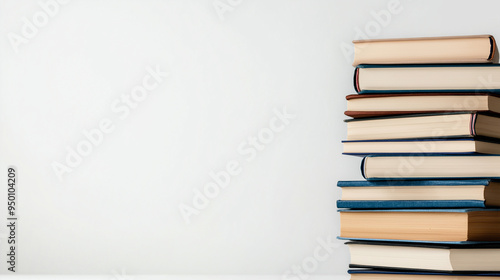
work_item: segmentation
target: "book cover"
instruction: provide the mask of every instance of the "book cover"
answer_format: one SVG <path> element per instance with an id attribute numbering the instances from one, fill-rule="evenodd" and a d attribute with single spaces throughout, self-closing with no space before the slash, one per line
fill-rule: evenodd
<path id="1" fill-rule="evenodd" d="M 337 186 L 340 187 L 367 187 L 390 186 L 421 186 L 440 185 L 444 186 L 463 185 L 487 185 L 491 182 L 499 180 L 487 179 L 479 179 L 461 180 L 452 179 L 448 180 L 390 180 L 368 181 L 362 180 L 342 181 L 338 181 Z"/>
<path id="2" fill-rule="evenodd" d="M 400 208 L 404 209 L 435 208 L 483 208 L 487 207 L 485 201 L 479 200 L 375 200 L 371 201 L 365 200 L 349 200 L 337 200 L 337 208 L 365 209 L 389 209 Z"/>

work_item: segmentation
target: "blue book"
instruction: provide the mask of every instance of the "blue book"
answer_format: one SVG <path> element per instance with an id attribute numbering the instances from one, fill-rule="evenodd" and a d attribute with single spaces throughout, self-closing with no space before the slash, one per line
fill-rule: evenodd
<path id="1" fill-rule="evenodd" d="M 348 239 L 368 239 L 377 240 L 400 241 L 409 240 L 431 242 L 452 242 L 475 241 L 500 241 L 500 209 L 496 209 L 488 208 L 484 209 L 470 208 L 462 209 L 397 209 L 353 210 L 343 209 L 339 210 L 341 226 L 340 237 Z"/>
<path id="2" fill-rule="evenodd" d="M 414 273 L 420 271 L 447 273 L 468 274 L 477 274 L 494 276 L 500 272 L 500 244 L 496 243 L 472 244 L 440 244 L 418 243 L 384 242 L 353 241 L 345 243 L 349 247 L 351 258 L 350 268 L 364 268 L 390 270 L 403 270 L 406 272 Z M 400 279 L 396 277 L 391 279 Z"/>
<path id="3" fill-rule="evenodd" d="M 429 278 L 424 276 L 434 275 L 435 276 L 451 276 L 460 278 L 460 276 L 469 277 L 476 277 L 480 280 L 485 278 L 483 277 L 496 277 L 494 278 L 486 278 L 489 280 L 500 279 L 500 272 L 471 272 L 467 273 L 459 272 L 436 272 L 413 270 L 387 270 L 365 269 L 350 269 L 346 272 L 352 275 L 383 275 L 388 279 L 401 279 L 401 275 L 409 275 L 422 276 L 421 279 L 425 279 Z M 356 277 L 353 279 L 360 279 L 358 280 L 366 279 L 370 279 L 372 278 Z M 449 277 L 445 277 L 442 279 L 450 279 Z"/>
<path id="4" fill-rule="evenodd" d="M 411 275 L 414 277 L 411 279 L 439 279 L 436 277 L 442 276 L 442 279 L 459 279 L 463 278 L 469 280 L 486 280 L 500 279 L 500 272 L 477 272 L 479 271 L 471 272 L 436 272 L 416 270 L 386 270 L 364 269 L 351 269 L 347 271 L 351 276 L 351 280 L 372 280 L 371 276 L 377 275 L 383 277 L 388 280 L 401 280 L 403 275 Z"/>
<path id="5" fill-rule="evenodd" d="M 477 179 L 459 180 L 455 179 L 443 180 L 436 179 L 438 180 L 390 180 L 382 181 L 384 180 L 372 181 L 357 180 L 351 181 L 338 181 L 337 186 L 342 188 L 343 187 L 369 187 L 392 186 L 398 187 L 411 186 L 431 186 L 435 185 L 444 186 L 470 185 L 487 185 L 493 182 L 500 182 L 500 181 L 496 180 L 488 179 Z"/>
<path id="6" fill-rule="evenodd" d="M 356 181 L 339 181 L 337 185 L 342 189 L 342 199 L 337 201 L 337 208 L 366 209 L 385 209 L 398 208 L 402 209 L 413 208 L 471 208 L 500 207 L 500 182 L 489 179 L 479 179 L 475 180 L 422 180 Z"/>
<path id="7" fill-rule="evenodd" d="M 500 246 L 500 241 L 426 241 L 418 240 L 396 239 L 385 239 L 363 238 L 347 238 L 338 236 L 337 238 L 338 240 L 347 241 L 352 242 L 350 241 L 361 242 L 376 242 L 383 243 L 381 242 L 399 244 L 405 243 L 407 244 L 426 245 L 437 245 L 450 246 L 454 245 L 467 246 L 475 246 L 496 245 Z"/>
<path id="8" fill-rule="evenodd" d="M 389 209 L 400 208 L 404 209 L 421 208 L 485 208 L 486 206 L 485 201 L 477 200 L 408 200 L 386 201 L 381 200 L 367 201 L 349 201 L 337 200 L 337 208 L 364 209 Z"/>
<path id="9" fill-rule="evenodd" d="M 398 92 L 396 93 L 411 92 L 463 92 L 500 93 L 500 87 L 496 81 L 500 81 L 500 65 L 496 64 L 421 64 L 419 65 L 361 65 L 357 66 L 354 72 L 354 87 L 356 91 L 361 94 Z"/>
<path id="10" fill-rule="evenodd" d="M 412 155 L 370 155 L 363 158 L 361 165 L 361 170 L 363 177 L 369 180 L 395 180 L 414 179 L 418 180 L 435 179 L 472 179 L 481 178 L 500 179 L 500 155 L 469 155 L 416 154 Z"/>

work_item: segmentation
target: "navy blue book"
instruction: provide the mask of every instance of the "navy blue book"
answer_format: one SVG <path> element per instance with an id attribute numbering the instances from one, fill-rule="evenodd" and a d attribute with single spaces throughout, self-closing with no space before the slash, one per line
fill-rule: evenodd
<path id="1" fill-rule="evenodd" d="M 366 209 L 385 209 L 398 208 L 402 209 L 417 208 L 471 208 L 500 207 L 500 181 L 488 179 L 477 179 L 475 180 L 415 180 L 363 181 L 339 181 L 337 185 L 342 189 L 342 193 L 341 200 L 337 201 L 337 208 Z"/>
<path id="2" fill-rule="evenodd" d="M 363 177 L 369 180 L 393 180 L 414 179 L 418 180 L 431 179 L 470 179 L 483 178 L 500 179 L 500 155 L 463 155 L 416 154 L 412 155 L 370 155 L 363 158 L 361 165 L 361 170 Z"/>
<path id="3" fill-rule="evenodd" d="M 473 92 L 500 93 L 500 86 L 496 81 L 500 81 L 500 65 L 496 64 L 423 64 L 419 65 L 361 65 L 357 66 L 354 72 L 354 86 L 357 93 L 364 94 L 374 93 L 409 92 Z"/>
<path id="4" fill-rule="evenodd" d="M 351 238 L 353 237 L 347 238 L 338 236 L 337 239 L 339 240 L 353 242 L 377 242 L 398 243 L 417 244 L 438 245 L 444 245 L 448 246 L 453 245 L 472 246 L 495 245 L 500 246 L 500 241 L 428 241 L 416 240 L 394 239 L 384 239 L 362 238 Z"/>
<path id="5" fill-rule="evenodd" d="M 351 276 L 351 280 L 364 280 L 385 279 L 389 280 L 412 279 L 410 280 L 420 279 L 439 280 L 437 279 L 450 280 L 457 280 L 461 279 L 468 280 L 495 280 L 500 279 L 500 273 L 498 272 L 436 272 L 412 270 L 387 270 L 365 269 L 352 269 L 347 271 Z"/>
<path id="6" fill-rule="evenodd" d="M 441 242 L 486 241 L 500 241 L 500 209 L 494 209 L 488 208 L 482 209 L 474 208 L 464 209 L 388 209 L 366 210 L 349 210 L 345 209 L 339 210 L 341 226 L 340 233 L 340 238 L 353 239 L 363 239 L 397 241 L 411 240 L 418 241 Z"/>
<path id="7" fill-rule="evenodd" d="M 351 258 L 350 268 L 364 268 L 390 270 L 401 270 L 407 273 L 419 273 L 416 271 L 431 271 L 445 273 L 456 273 L 459 275 L 471 274 L 497 276 L 500 271 L 500 243 L 465 245 L 435 244 L 418 243 L 384 242 L 362 242 L 356 241 L 345 243 L 349 247 Z"/>

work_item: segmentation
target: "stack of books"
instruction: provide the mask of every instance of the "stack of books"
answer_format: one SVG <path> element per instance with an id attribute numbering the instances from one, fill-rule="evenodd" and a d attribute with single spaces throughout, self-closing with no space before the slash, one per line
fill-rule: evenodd
<path id="1" fill-rule="evenodd" d="M 353 118 L 346 121 L 348 127 L 347 140 L 343 141 L 344 154 L 362 156 L 361 173 L 368 181 L 341 181 L 337 183 L 342 190 L 342 197 L 337 203 L 340 212 L 341 228 L 340 239 L 347 240 L 351 255 L 351 280 L 404 279 L 409 280 L 426 279 L 431 280 L 444 279 L 481 280 L 500 279 L 500 180 L 500 153 L 500 68 L 495 40 L 491 35 L 473 36 L 355 41 L 354 86 L 357 94 L 348 95 L 346 115 Z"/>

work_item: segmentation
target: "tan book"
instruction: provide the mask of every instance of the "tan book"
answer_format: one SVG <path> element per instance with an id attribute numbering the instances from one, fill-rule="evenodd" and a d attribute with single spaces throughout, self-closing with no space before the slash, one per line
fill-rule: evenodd
<path id="1" fill-rule="evenodd" d="M 396 139 L 364 140 L 342 141 L 343 147 L 343 154 L 360 156 L 384 154 L 382 155 L 421 154 L 425 154 L 429 155 L 434 154 L 500 154 L 500 141 L 491 139 L 476 139 L 472 137 L 466 137 L 462 138 L 442 138 L 420 139 Z"/>
<path id="2" fill-rule="evenodd" d="M 350 268 L 356 268 L 395 269 L 408 273 L 419 271 L 434 271 L 454 273 L 458 272 L 465 273 L 469 273 L 490 272 L 488 273 L 500 271 L 500 249 L 499 244 L 492 243 L 486 244 L 443 244 L 421 243 L 379 242 L 348 242 L 351 258 Z M 360 279 L 425 279 L 423 278 L 402 278 L 357 278 Z M 454 278 L 437 278 L 440 279 L 456 279 Z M 478 278 L 463 278 L 469 280 Z"/>
<path id="3" fill-rule="evenodd" d="M 362 40 L 353 41 L 355 54 L 353 66 L 361 64 L 423 64 L 446 63 L 491 63 L 496 57 L 496 46 L 495 39 L 490 35 L 478 35 L 473 36 L 436 37 L 418 38 L 388 39 Z"/>
<path id="4" fill-rule="evenodd" d="M 340 233 L 340 237 L 350 239 L 397 240 L 426 241 L 446 242 L 451 241 L 500 241 L 500 211 L 494 210 L 475 209 L 434 209 L 420 210 L 421 209 L 410 210 L 340 210 L 340 216 L 341 228 Z"/>
<path id="5" fill-rule="evenodd" d="M 428 114 L 397 116 L 383 117 L 360 119 L 352 119 L 346 120 L 347 124 L 347 140 L 358 140 L 397 139 L 449 137 L 468 137 L 477 136 L 495 138 L 500 138 L 500 117 L 491 115 L 486 115 L 479 113 L 442 113 L 438 114 Z M 431 150 L 425 150 L 421 152 L 434 152 Z"/>
<path id="6" fill-rule="evenodd" d="M 355 118 L 408 114 L 468 111 L 500 113 L 500 96 L 486 93 L 477 93 L 471 92 L 469 93 L 408 93 L 396 94 L 351 94 L 346 96 L 347 104 L 347 111 L 345 111 L 345 115 Z"/>
<path id="7" fill-rule="evenodd" d="M 422 153 L 421 154 L 399 155 L 371 155 L 364 158 L 361 164 L 362 175 L 367 179 L 371 180 L 380 179 L 430 179 L 434 178 L 443 179 L 448 179 L 455 178 L 459 179 L 482 178 L 500 178 L 500 155 L 434 155 Z"/>

